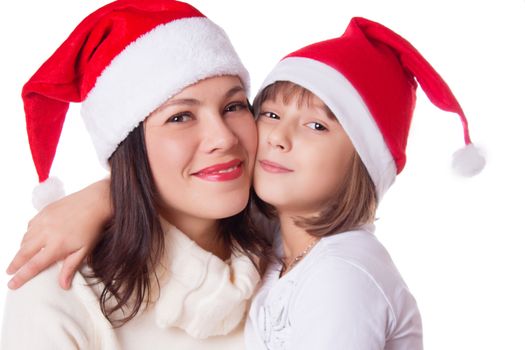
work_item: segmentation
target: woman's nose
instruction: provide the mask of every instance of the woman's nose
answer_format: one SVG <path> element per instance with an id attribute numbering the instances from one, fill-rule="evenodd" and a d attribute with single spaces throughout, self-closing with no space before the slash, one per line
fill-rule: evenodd
<path id="1" fill-rule="evenodd" d="M 229 150 L 234 147 L 239 143 L 238 137 L 220 114 L 218 114 L 213 116 L 204 122 L 205 136 L 203 144 L 205 151 L 209 153 L 213 152 Z"/>

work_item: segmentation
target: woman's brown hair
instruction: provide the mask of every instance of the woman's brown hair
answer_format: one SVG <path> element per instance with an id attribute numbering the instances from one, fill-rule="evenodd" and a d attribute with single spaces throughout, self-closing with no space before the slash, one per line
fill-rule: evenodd
<path id="1" fill-rule="evenodd" d="M 128 135 L 109 159 L 111 170 L 110 192 L 114 214 L 104 231 L 101 239 L 87 260 L 93 271 L 93 277 L 104 286 L 99 301 L 104 316 L 115 326 L 121 326 L 137 315 L 143 303 L 149 301 L 154 283 L 159 284 L 155 271 L 164 253 L 164 236 L 157 209 L 157 193 L 148 160 L 144 137 L 143 122 Z M 251 220 L 248 206 L 245 210 L 229 218 L 219 220 L 219 232 L 223 240 L 230 246 L 232 251 L 244 252 L 256 265 L 262 275 L 267 263 L 267 257 L 271 248 L 270 243 L 265 240 L 264 235 L 260 234 Z M 114 317 L 115 313 L 120 310 L 123 317 Z"/>
<path id="2" fill-rule="evenodd" d="M 350 166 L 339 191 L 337 191 L 334 197 L 323 205 L 323 210 L 317 215 L 313 217 L 297 217 L 294 221 L 297 226 L 303 228 L 311 235 L 321 237 L 355 229 L 374 220 L 377 204 L 375 186 L 357 152 L 353 151 L 351 157 Z M 256 117 L 259 113 L 263 102 L 269 100 L 275 101 L 278 99 L 287 105 L 295 98 L 298 105 L 310 105 L 312 99 L 315 95 L 310 91 L 298 85 L 288 81 L 278 81 L 268 86 L 257 95 L 254 101 L 253 107 Z M 276 211 L 272 206 L 264 202 L 255 195 L 254 201 L 259 210 L 268 217 L 275 217 Z M 324 105 L 326 113 L 334 119 L 338 119 L 328 107 Z"/>

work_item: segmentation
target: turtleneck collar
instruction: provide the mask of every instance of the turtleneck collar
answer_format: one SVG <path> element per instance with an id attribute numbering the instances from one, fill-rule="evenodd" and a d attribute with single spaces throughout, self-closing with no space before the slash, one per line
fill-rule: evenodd
<path id="1" fill-rule="evenodd" d="M 178 229 L 163 220 L 162 224 L 165 232 L 165 257 L 162 270 L 159 274 L 160 280 L 160 294 L 154 306 L 156 323 L 162 328 L 177 327 L 182 329 L 194 338 L 205 338 L 218 335 L 225 335 L 232 331 L 244 320 L 249 302 L 260 279 L 257 269 L 248 257 L 239 253 L 233 253 L 229 261 L 224 261 L 200 247 L 192 240 Z"/>

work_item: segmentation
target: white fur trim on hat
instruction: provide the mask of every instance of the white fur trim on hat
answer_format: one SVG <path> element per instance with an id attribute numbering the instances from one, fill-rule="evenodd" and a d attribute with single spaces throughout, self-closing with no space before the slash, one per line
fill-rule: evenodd
<path id="1" fill-rule="evenodd" d="M 460 149 L 453 154 L 452 166 L 454 170 L 457 174 L 462 176 L 469 177 L 476 175 L 482 171 L 486 163 L 484 155 L 481 149 L 478 148 L 471 143 Z"/>
<path id="2" fill-rule="evenodd" d="M 358 92 L 348 80 L 335 69 L 321 62 L 307 58 L 291 57 L 282 60 L 270 73 L 262 85 L 261 90 L 267 86 L 277 81 L 289 81 L 308 89 L 324 102 L 335 115 L 349 136 L 356 150 L 367 169 L 375 185 L 378 199 L 381 199 L 384 194 L 395 180 L 397 172 L 394 160 L 373 117 Z"/>
<path id="3" fill-rule="evenodd" d="M 63 197 L 65 193 L 62 182 L 58 178 L 54 177 L 50 177 L 42 182 L 33 189 L 32 198 L 33 207 L 39 211 L 49 204 Z"/>
<path id="4" fill-rule="evenodd" d="M 249 76 L 224 31 L 206 17 L 180 19 L 158 26 L 129 45 L 117 56 L 98 78 L 95 85 L 82 104 L 81 113 L 94 144 L 101 163 L 107 166 L 107 160 L 118 146 L 136 126 L 152 112 L 171 97 L 190 85 L 207 78 L 224 75 L 234 75 L 239 76 L 248 94 L 249 84 Z"/>

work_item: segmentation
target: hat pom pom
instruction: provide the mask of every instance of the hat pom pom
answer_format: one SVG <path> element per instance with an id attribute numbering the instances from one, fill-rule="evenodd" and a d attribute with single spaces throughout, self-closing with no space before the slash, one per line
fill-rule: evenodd
<path id="1" fill-rule="evenodd" d="M 462 176 L 469 177 L 476 175 L 482 171 L 485 165 L 486 161 L 484 156 L 479 148 L 470 143 L 463 148 L 455 152 L 453 156 L 452 166 L 456 173 Z"/>
<path id="2" fill-rule="evenodd" d="M 33 189 L 32 198 L 32 202 L 34 207 L 39 211 L 49 204 L 63 197 L 65 193 L 62 182 L 58 178 L 54 177 L 50 177 L 43 182 L 38 185 Z"/>

